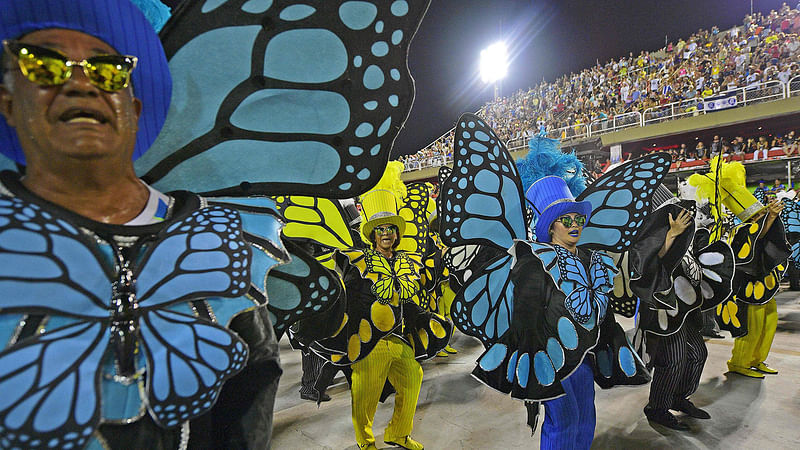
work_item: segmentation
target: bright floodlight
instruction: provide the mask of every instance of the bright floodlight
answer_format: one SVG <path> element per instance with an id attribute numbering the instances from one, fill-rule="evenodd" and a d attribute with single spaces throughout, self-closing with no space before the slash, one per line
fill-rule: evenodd
<path id="1" fill-rule="evenodd" d="M 493 83 L 505 77 L 508 69 L 506 45 L 502 42 L 498 42 L 491 45 L 487 48 L 481 51 L 480 58 L 480 70 L 482 80 L 487 83 Z"/>

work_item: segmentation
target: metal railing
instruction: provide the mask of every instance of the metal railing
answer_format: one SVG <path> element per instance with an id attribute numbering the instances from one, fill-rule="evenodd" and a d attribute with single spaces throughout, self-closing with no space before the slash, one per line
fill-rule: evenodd
<path id="1" fill-rule="evenodd" d="M 786 85 L 776 79 L 761 83 L 754 83 L 747 86 L 728 90 L 714 95 L 710 98 L 729 97 L 736 97 L 736 107 L 740 107 L 786 98 Z M 698 97 L 655 107 L 647 108 L 642 115 L 643 121 L 641 126 L 647 125 L 689 116 L 695 116 L 708 113 L 708 109 L 702 107 L 705 99 Z M 800 89 L 800 81 L 798 81 L 798 89 Z"/>
<path id="2" fill-rule="evenodd" d="M 787 97 L 791 97 L 793 96 L 800 95 L 800 76 L 796 76 L 790 80 L 787 86 Z"/>
<path id="3" fill-rule="evenodd" d="M 637 111 L 627 113 L 619 114 L 610 118 L 600 119 L 591 122 L 589 126 L 589 136 L 599 135 L 623 129 L 637 126 L 641 126 L 642 120 L 642 114 Z"/>
<path id="4" fill-rule="evenodd" d="M 695 116 L 715 111 L 704 107 L 706 99 L 699 97 L 649 108 L 643 112 L 635 111 L 616 115 L 610 118 L 596 120 L 588 124 L 575 124 L 547 131 L 549 136 L 559 138 L 565 143 L 573 140 L 596 136 L 633 127 L 640 127 L 690 116 Z M 714 95 L 708 98 L 729 98 L 735 96 L 736 100 L 735 107 L 742 107 L 800 95 L 800 76 L 796 76 L 785 84 L 778 80 L 772 80 L 761 83 L 753 83 L 747 86 L 728 90 Z M 526 147 L 529 137 L 525 136 L 507 141 L 506 146 L 510 151 L 518 150 Z M 415 164 L 407 163 L 405 171 L 417 170 L 436 166 L 419 161 Z M 429 145 L 425 149 L 432 147 L 455 129 L 451 129 Z M 452 158 L 443 158 L 445 164 L 452 162 Z"/>

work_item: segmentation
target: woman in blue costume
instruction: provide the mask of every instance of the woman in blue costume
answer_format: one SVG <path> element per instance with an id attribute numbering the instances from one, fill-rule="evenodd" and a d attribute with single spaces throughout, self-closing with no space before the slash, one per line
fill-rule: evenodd
<path id="1" fill-rule="evenodd" d="M 588 359 L 584 359 L 574 372 L 561 382 L 565 395 L 543 403 L 546 414 L 542 429 L 541 448 L 562 448 L 566 442 L 573 442 L 576 448 L 589 448 L 593 438 L 596 421 L 594 402 L 594 381 L 592 367 Z M 591 204 L 585 201 L 576 203 L 562 178 L 546 177 L 534 183 L 526 193 L 526 197 L 538 215 L 536 226 L 536 235 L 539 242 L 551 244 L 569 252 L 577 257 L 588 271 L 591 256 L 584 250 L 578 251 L 577 243 L 579 242 L 583 226 L 591 213 Z M 523 274 L 526 270 L 526 264 L 520 264 L 518 270 Z M 550 298 L 558 296 L 551 292 Z"/>
<path id="2" fill-rule="evenodd" d="M 548 175 L 534 182 L 523 199 L 517 168 L 491 129 L 475 116 L 464 115 L 457 126 L 456 159 L 453 173 L 443 184 L 442 236 L 447 246 L 478 244 L 497 249 L 506 247 L 481 268 L 477 268 L 453 301 L 453 320 L 462 332 L 480 338 L 486 349 L 472 374 L 487 386 L 527 402 L 530 425 L 534 426 L 539 402 L 544 402 L 547 415 L 542 432 L 541 448 L 589 448 L 593 439 L 595 422 L 593 381 L 602 387 L 645 384 L 650 379 L 640 359 L 635 355 L 622 330 L 608 309 L 615 265 L 603 249 L 621 252 L 630 245 L 649 207 L 649 198 L 668 166 L 667 158 L 657 155 L 618 168 L 574 198 L 564 178 Z M 532 208 L 536 241 L 528 241 L 524 204 Z M 569 171 L 550 171 L 568 176 L 572 182 L 580 178 L 580 165 Z M 556 155 L 541 155 L 544 159 L 566 157 L 557 150 Z"/>

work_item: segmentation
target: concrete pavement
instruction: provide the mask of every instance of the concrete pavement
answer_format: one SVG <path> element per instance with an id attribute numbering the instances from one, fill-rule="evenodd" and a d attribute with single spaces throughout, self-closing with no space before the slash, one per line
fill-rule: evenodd
<path id="1" fill-rule="evenodd" d="M 711 414 L 711 420 L 686 419 L 692 430 L 679 432 L 648 423 L 641 411 L 648 399 L 649 387 L 622 387 L 596 393 L 597 424 L 593 448 L 634 449 L 800 449 L 800 292 L 783 291 L 777 295 L 779 323 L 768 364 L 781 372 L 762 380 L 726 373 L 733 342 L 732 338 L 707 340 L 709 355 L 698 390 L 692 398 L 693 402 Z M 424 377 L 412 436 L 430 450 L 449 449 L 526 449 L 539 448 L 539 431 L 531 437 L 522 403 L 483 386 L 469 375 L 482 348 L 477 340 L 456 332 L 452 344 L 460 353 L 444 358 L 436 358 L 423 364 Z M 275 407 L 273 445 L 274 449 L 356 449 L 350 414 L 350 394 L 343 376 L 336 377 L 338 384 L 328 390 L 333 399 L 317 408 L 314 402 L 300 400 L 298 392 L 301 373 L 299 352 L 292 351 L 285 338 L 281 343 L 281 357 L 284 370 Z M 383 430 L 391 416 L 393 397 L 378 406 L 374 428 L 379 448 L 394 448 L 382 443 Z M 621 320 L 624 329 L 632 326 L 632 321 Z"/>

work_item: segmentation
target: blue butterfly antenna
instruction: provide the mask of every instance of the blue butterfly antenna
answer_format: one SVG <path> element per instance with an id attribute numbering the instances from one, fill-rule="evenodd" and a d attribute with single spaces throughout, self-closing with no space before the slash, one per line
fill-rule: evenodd
<path id="1" fill-rule="evenodd" d="M 560 140 L 540 136 L 536 136 L 530 140 L 528 145 L 530 150 L 526 156 L 516 161 L 522 184 L 523 192 L 527 191 L 534 182 L 546 176 L 558 176 L 565 180 L 574 197 L 578 196 L 586 187 L 586 178 L 584 174 L 584 166 L 573 152 L 565 153 L 560 150 Z"/>
<path id="2" fill-rule="evenodd" d="M 140 9 L 146 18 L 152 25 L 156 32 L 160 31 L 169 19 L 171 16 L 170 8 L 158 0 L 131 0 L 132 3 Z"/>

